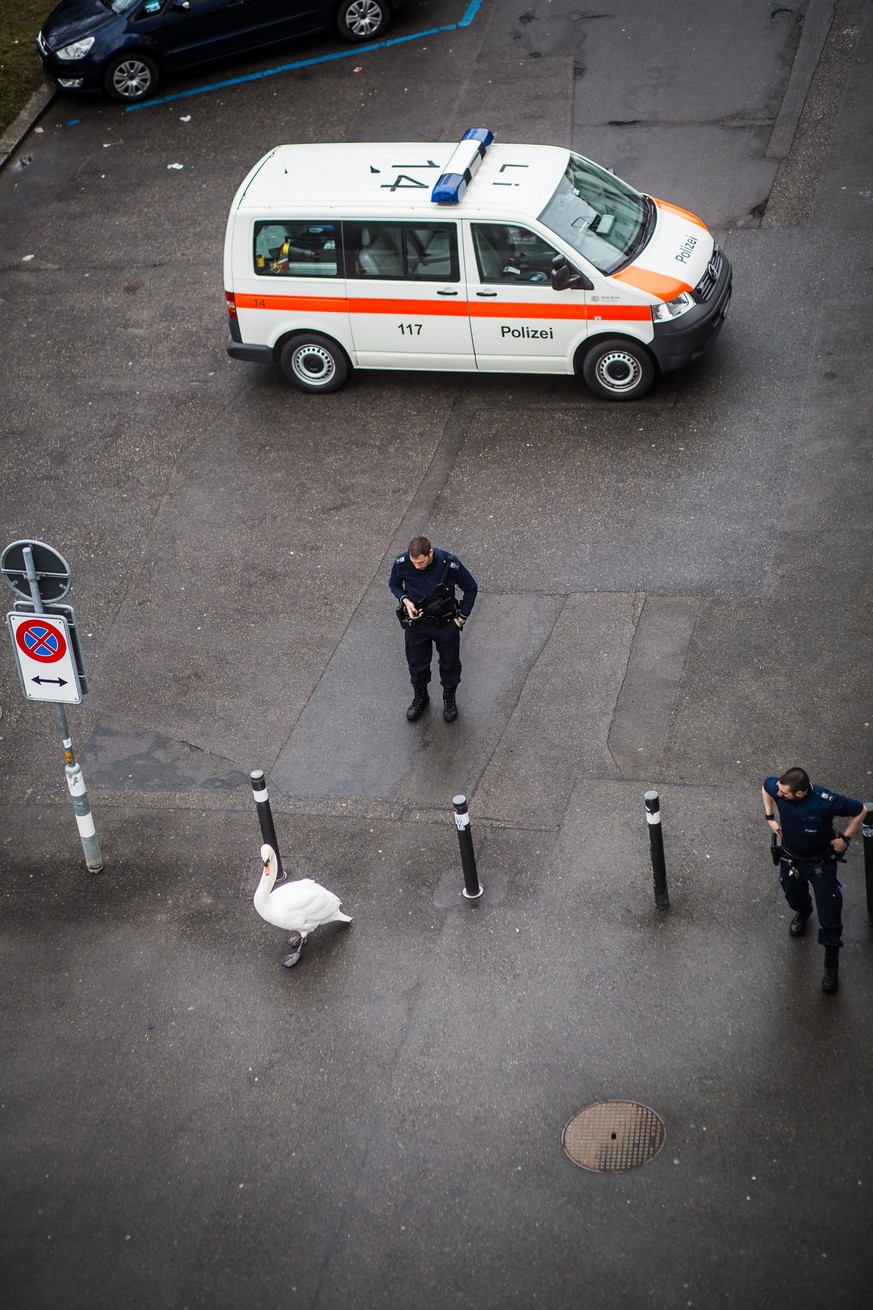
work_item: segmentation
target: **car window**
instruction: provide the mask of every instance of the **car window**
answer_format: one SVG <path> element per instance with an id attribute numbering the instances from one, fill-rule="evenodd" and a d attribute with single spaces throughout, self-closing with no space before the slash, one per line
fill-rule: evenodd
<path id="1" fill-rule="evenodd" d="M 481 282 L 548 283 L 553 260 L 559 252 L 535 233 L 517 225 L 485 224 L 473 223 L 472 228 L 474 246 Z"/>
<path id="2" fill-rule="evenodd" d="M 459 281 L 457 226 L 452 223 L 383 223 L 376 222 L 344 223 L 346 259 L 350 277 L 451 282 Z"/>
<path id="3" fill-rule="evenodd" d="M 268 276 L 335 277 L 339 275 L 339 256 L 336 225 L 331 223 L 280 221 L 260 221 L 255 224 L 253 257 L 255 274 Z"/>
<path id="4" fill-rule="evenodd" d="M 139 3 L 139 0 L 132 0 L 128 3 L 124 0 L 118 0 L 113 6 L 115 12 L 123 13 L 127 12 L 139 4 L 137 10 L 132 16 L 132 22 L 147 18 L 151 18 L 171 7 L 173 0 L 144 0 L 144 3 Z"/>

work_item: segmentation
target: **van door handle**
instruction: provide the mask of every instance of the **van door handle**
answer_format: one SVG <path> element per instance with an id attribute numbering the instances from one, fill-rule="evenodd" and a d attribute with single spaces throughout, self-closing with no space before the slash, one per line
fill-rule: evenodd
<path id="1" fill-rule="evenodd" d="M 449 289 L 442 289 L 438 290 L 437 294 L 445 296 L 455 296 L 459 293 L 455 290 Z"/>
<path id="2" fill-rule="evenodd" d="M 480 291 L 475 294 L 480 297 L 496 297 L 497 293 L 494 291 Z"/>

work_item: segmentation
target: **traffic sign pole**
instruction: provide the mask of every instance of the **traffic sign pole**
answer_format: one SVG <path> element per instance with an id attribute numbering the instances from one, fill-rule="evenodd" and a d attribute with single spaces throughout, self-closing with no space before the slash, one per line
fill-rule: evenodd
<path id="1" fill-rule="evenodd" d="M 54 707 L 62 737 L 65 760 L 65 776 L 73 807 L 87 867 L 92 874 L 102 871 L 104 864 L 98 841 L 93 817 L 81 767 L 76 760 L 63 703 L 54 702 Z M 23 543 L 21 551 L 22 562 L 34 607 L 35 614 L 45 614 L 38 576 L 31 545 Z"/>

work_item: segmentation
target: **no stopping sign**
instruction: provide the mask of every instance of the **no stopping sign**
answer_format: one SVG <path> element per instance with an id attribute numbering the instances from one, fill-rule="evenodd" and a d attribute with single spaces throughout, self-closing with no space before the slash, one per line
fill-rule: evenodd
<path id="1" fill-rule="evenodd" d="M 26 614 L 13 612 L 6 615 L 23 691 L 27 699 L 60 703 L 81 703 L 82 691 L 70 646 L 69 628 L 63 617 Z"/>

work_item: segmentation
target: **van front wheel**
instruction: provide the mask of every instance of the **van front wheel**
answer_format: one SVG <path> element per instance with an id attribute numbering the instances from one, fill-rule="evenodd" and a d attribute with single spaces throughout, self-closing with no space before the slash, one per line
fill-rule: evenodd
<path id="1" fill-rule="evenodd" d="M 655 376 L 654 365 L 645 347 L 628 339 L 613 338 L 599 341 L 590 348 L 583 359 L 582 371 L 585 382 L 595 394 L 610 400 L 633 400 L 645 395 L 652 386 Z"/>
<path id="2" fill-rule="evenodd" d="M 341 347 L 328 337 L 317 333 L 308 333 L 293 337 L 284 344 L 279 355 L 279 366 L 286 379 L 300 390 L 307 392 L 327 393 L 338 390 L 346 382 L 350 369 L 348 359 Z"/>

